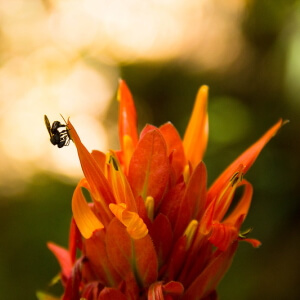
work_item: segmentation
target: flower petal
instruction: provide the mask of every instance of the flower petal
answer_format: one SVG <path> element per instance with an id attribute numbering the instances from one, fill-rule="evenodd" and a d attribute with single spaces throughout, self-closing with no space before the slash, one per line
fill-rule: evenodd
<path id="1" fill-rule="evenodd" d="M 261 242 L 259 240 L 255 239 L 245 238 L 246 239 L 241 239 L 241 241 L 244 241 L 249 243 L 255 248 L 257 248 L 261 246 Z"/>
<path id="2" fill-rule="evenodd" d="M 183 293 L 184 289 L 183 285 L 179 282 L 175 281 L 171 281 L 165 284 L 164 285 L 162 281 L 159 281 L 154 283 L 149 287 L 148 292 L 148 300 L 163 300 L 165 299 L 164 295 L 168 295 L 169 294 L 175 296 L 179 296 Z M 174 298 L 169 298 L 172 299 Z"/>
<path id="3" fill-rule="evenodd" d="M 235 242 L 229 247 L 227 251 L 222 252 L 217 250 L 212 260 L 207 266 L 193 282 L 189 287 L 184 295 L 183 300 L 194 300 L 201 299 L 209 295 L 213 291 L 214 291 L 219 282 L 222 278 L 230 266 L 238 244 L 239 243 Z"/>
<path id="4" fill-rule="evenodd" d="M 90 299 L 98 299 L 98 296 L 100 292 L 103 288 L 103 284 L 102 286 L 99 281 L 91 281 L 93 282 L 86 283 L 82 289 L 80 297 L 81 300 Z M 83 268 L 89 263 L 85 260 L 83 263 Z M 87 275 L 85 274 L 81 277 L 83 277 L 86 282 L 86 278 L 83 276 Z"/>
<path id="5" fill-rule="evenodd" d="M 229 246 L 236 240 L 237 240 L 238 235 L 238 231 L 236 227 L 230 224 L 224 224 L 217 222 L 212 225 L 212 231 L 210 236 L 208 240 L 215 246 L 219 248 L 222 251 L 226 251 Z"/>
<path id="6" fill-rule="evenodd" d="M 188 287 L 195 279 L 200 273 L 199 270 L 203 270 L 207 266 L 210 261 L 212 254 L 212 244 L 207 241 L 207 237 L 199 235 L 195 236 L 194 240 L 190 248 L 187 256 L 184 262 L 183 268 L 180 270 L 180 274 L 176 279 L 181 282 L 184 286 Z"/>
<path id="7" fill-rule="evenodd" d="M 187 237 L 183 234 L 176 242 L 172 249 L 172 252 L 169 259 L 167 269 L 165 273 L 166 280 L 173 280 L 178 277 L 179 274 L 183 266 L 186 259 L 187 247 L 186 249 L 187 243 Z"/>
<path id="8" fill-rule="evenodd" d="M 139 196 L 146 200 L 147 196 L 153 196 L 155 203 L 155 208 L 158 207 L 166 189 L 170 173 L 169 161 L 167 155 L 166 144 L 162 136 L 159 131 L 156 129 L 148 132 L 141 138 L 132 157 L 129 168 L 128 178 L 135 198 Z"/>
<path id="9" fill-rule="evenodd" d="M 162 286 L 164 293 L 174 295 L 181 295 L 183 293 L 184 289 L 183 285 L 179 282 L 175 281 L 170 281 Z"/>
<path id="10" fill-rule="evenodd" d="M 127 300 L 127 297 L 117 289 L 108 287 L 105 287 L 100 293 L 98 298 L 96 299 L 99 300 Z"/>
<path id="11" fill-rule="evenodd" d="M 180 182 L 176 184 L 176 185 L 169 189 L 165 196 L 164 196 L 159 209 L 159 212 L 165 215 L 169 220 L 172 226 L 172 228 L 174 228 L 179 215 L 179 209 L 185 192 L 186 186 L 184 182 Z"/>
<path id="12" fill-rule="evenodd" d="M 113 218 L 107 229 L 106 236 L 106 245 L 108 256 L 112 264 L 124 280 L 128 277 L 131 273 L 140 287 L 147 287 L 157 279 L 157 270 L 158 266 L 156 254 L 152 241 L 149 235 L 147 235 L 143 238 L 135 240 L 130 237 L 125 227 L 117 218 Z"/>
<path id="13" fill-rule="evenodd" d="M 81 272 L 82 258 L 80 258 L 75 264 L 72 270 L 72 274 L 71 275 L 67 280 L 65 289 L 64 294 L 61 299 L 63 300 L 78 299 L 79 299 L 79 292 L 80 294 L 79 288 L 81 280 Z"/>
<path id="14" fill-rule="evenodd" d="M 163 137 L 166 142 L 167 148 L 167 154 L 169 158 L 171 154 L 172 156 L 171 165 L 174 169 L 175 173 L 175 183 L 182 173 L 186 164 L 186 162 L 184 150 L 182 142 L 179 134 L 174 126 L 170 123 L 166 123 L 159 128 L 159 130 Z"/>
<path id="15" fill-rule="evenodd" d="M 235 171 L 232 177 L 226 182 L 224 187 L 221 189 L 219 194 L 216 199 L 216 203 L 215 210 L 213 218 L 214 220 L 221 221 L 227 212 L 232 202 L 236 189 L 240 184 L 241 186 L 241 182 L 243 179 L 243 175 L 242 171 L 243 169 L 243 165 L 240 165 Z"/>
<path id="16" fill-rule="evenodd" d="M 140 218 L 138 214 L 134 212 L 129 211 L 126 207 L 126 204 L 122 203 L 117 205 L 115 204 L 110 204 L 109 207 L 113 213 L 121 223 L 125 226 L 127 231 L 132 238 L 138 240 L 136 239 L 140 239 L 144 237 L 148 234 L 148 230 L 147 227 L 142 218 Z"/>
<path id="17" fill-rule="evenodd" d="M 68 250 L 51 242 L 49 242 L 48 241 L 47 246 L 52 253 L 54 254 L 60 265 L 62 272 L 63 280 L 67 278 L 71 275 L 72 269 L 72 263 L 71 256 Z"/>
<path id="18" fill-rule="evenodd" d="M 189 223 L 193 218 L 198 220 L 203 216 L 206 199 L 206 189 L 207 175 L 206 168 L 203 162 L 200 162 L 193 172 L 189 181 L 186 188 L 184 196 L 182 199 L 179 211 L 177 216 L 177 220 L 175 228 L 175 237 L 181 235 Z"/>
<path id="19" fill-rule="evenodd" d="M 215 210 L 216 200 L 215 198 L 209 205 L 206 209 L 201 219 L 200 224 L 200 233 L 204 235 L 205 235 L 209 234 L 210 231 L 213 223 L 213 218 Z"/>
<path id="20" fill-rule="evenodd" d="M 137 212 L 137 209 L 135 200 L 129 183 L 126 176 L 124 174 L 121 167 L 116 155 L 113 151 L 110 151 L 109 161 L 108 163 L 109 177 L 112 189 L 113 192 L 117 203 L 125 203 L 128 210 L 135 212 Z"/>
<path id="21" fill-rule="evenodd" d="M 119 118 L 118 122 L 119 126 L 119 137 L 121 148 L 121 152 L 122 160 L 124 163 L 124 172 L 127 174 L 130 161 L 132 155 L 135 147 L 138 141 L 137 120 L 136 112 L 134 102 L 130 91 L 124 80 L 120 80 L 119 83 L 118 95 L 119 105 Z"/>
<path id="22" fill-rule="evenodd" d="M 108 257 L 107 252 L 105 241 L 105 233 L 102 229 L 101 231 L 97 231 L 92 235 L 90 239 L 85 240 L 84 254 L 88 261 L 88 265 L 87 267 L 91 269 L 92 273 L 97 276 L 97 280 L 99 280 L 103 286 L 117 286 L 120 280 L 119 276 L 113 267 Z M 86 264 L 83 264 L 83 270 L 86 266 Z"/>
<path id="23" fill-rule="evenodd" d="M 88 151 L 82 143 L 75 129 L 69 120 L 68 121 L 67 126 L 69 130 L 69 133 L 76 146 L 82 169 L 86 179 L 88 181 L 93 199 L 101 203 L 102 208 L 104 212 L 109 213 L 107 209 L 108 203 L 115 203 L 114 197 L 111 191 L 107 180 L 101 170 L 100 166 L 91 153 L 88 152 Z"/>
<path id="24" fill-rule="evenodd" d="M 164 297 L 162 289 L 162 282 L 155 282 L 149 287 L 148 291 L 148 295 L 147 300 L 164 300 Z"/>
<path id="25" fill-rule="evenodd" d="M 246 187 L 243 194 L 237 205 L 227 218 L 224 221 L 224 223 L 231 224 L 236 224 L 240 217 L 243 216 L 243 221 L 247 215 L 251 203 L 253 192 L 253 188 L 251 184 L 247 181 L 243 180 L 242 184 Z M 237 229 L 240 230 L 239 226 Z"/>
<path id="26" fill-rule="evenodd" d="M 166 216 L 162 214 L 159 214 L 155 219 L 151 227 L 150 234 L 151 237 L 153 241 L 157 253 L 159 265 L 161 267 L 168 257 L 172 248 L 172 244 L 173 234 L 170 222 Z"/>
<path id="27" fill-rule="evenodd" d="M 76 260 L 76 255 L 77 249 L 83 250 L 82 249 L 82 241 L 81 234 L 78 228 L 74 219 L 75 218 L 72 218 L 70 227 L 69 236 L 69 251 L 71 258 L 72 263 L 74 263 Z"/>
<path id="28" fill-rule="evenodd" d="M 92 156 L 98 164 L 103 174 L 105 171 L 106 155 L 102 152 L 97 150 L 93 150 L 91 153 Z"/>
<path id="29" fill-rule="evenodd" d="M 72 202 L 72 208 L 73 216 L 78 227 L 78 228 L 83 236 L 83 237 L 87 239 L 91 237 L 94 231 L 100 229 L 104 228 L 103 224 L 102 224 L 93 212 L 87 203 L 82 193 L 81 188 L 82 185 L 79 183 L 76 188 L 73 195 Z"/>
<path id="30" fill-rule="evenodd" d="M 137 144 L 138 140 L 137 123 L 137 119 L 135 107 L 132 95 L 129 89 L 124 80 L 120 80 L 119 83 L 118 95 L 118 99 L 120 103 L 119 108 L 119 135 L 121 146 L 121 148 L 124 152 L 125 148 L 123 142 L 123 137 L 127 135 L 130 137 L 134 146 Z"/>
<path id="31" fill-rule="evenodd" d="M 206 149 L 208 138 L 208 121 L 207 106 L 208 90 L 208 86 L 204 85 L 200 87 L 197 95 L 196 100 L 191 117 L 186 130 L 183 141 L 183 144 L 187 160 L 191 162 L 192 166 L 194 167 L 201 161 L 203 156 Z"/>
<path id="32" fill-rule="evenodd" d="M 242 171 L 244 175 L 252 165 L 258 156 L 261 151 L 269 140 L 274 136 L 283 124 L 281 119 L 272 127 L 256 142 L 251 146 L 234 161 L 215 181 L 209 189 L 208 193 L 207 206 L 212 199 L 218 195 L 219 191 L 224 185 L 231 177 L 236 169 L 237 169 L 239 165 L 243 165 L 243 169 Z"/>
<path id="33" fill-rule="evenodd" d="M 143 139 L 144 136 L 149 132 L 154 130 L 158 130 L 159 129 L 155 126 L 150 124 L 146 124 L 144 128 L 142 130 L 140 134 L 140 136 L 139 140 Z"/>

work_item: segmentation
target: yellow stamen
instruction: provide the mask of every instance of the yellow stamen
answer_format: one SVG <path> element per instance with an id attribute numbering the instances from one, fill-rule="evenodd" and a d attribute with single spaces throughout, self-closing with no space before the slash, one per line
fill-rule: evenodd
<path id="1" fill-rule="evenodd" d="M 236 186 L 236 183 L 241 182 L 243 178 L 243 173 L 239 172 L 236 172 L 231 178 L 230 180 L 232 188 L 235 184 Z"/>
<path id="2" fill-rule="evenodd" d="M 189 249 L 194 238 L 196 231 L 198 227 L 198 221 L 196 220 L 191 220 L 184 233 L 185 236 L 186 234 L 187 240 L 187 244 L 186 249 Z"/>
<path id="3" fill-rule="evenodd" d="M 252 232 L 253 228 L 250 228 L 244 231 L 239 233 L 239 237 L 243 239 L 247 238 L 248 234 Z"/>
<path id="4" fill-rule="evenodd" d="M 187 185 L 188 182 L 190 177 L 190 167 L 188 163 L 187 165 L 185 165 L 183 173 L 184 181 Z"/>
<path id="5" fill-rule="evenodd" d="M 233 175 L 217 199 L 216 204 L 216 210 L 214 215 L 214 219 L 217 220 L 221 221 L 228 209 L 230 205 L 235 192 L 237 187 L 239 184 L 243 179 L 243 173 L 239 171 L 238 171 L 233 174 Z M 241 170 L 243 166 L 241 164 L 240 168 Z"/>
<path id="6" fill-rule="evenodd" d="M 147 214 L 150 220 L 153 221 L 154 215 L 154 198 L 151 196 L 147 196 L 145 203 L 146 208 L 147 212 Z"/>
<path id="7" fill-rule="evenodd" d="M 125 202 L 124 199 L 125 198 L 123 193 L 124 189 L 121 178 L 119 170 L 120 170 L 119 165 L 115 157 L 113 157 L 110 152 L 109 154 L 108 161 L 108 165 L 107 169 L 108 179 L 111 185 L 113 193 L 117 203 L 120 203 Z"/>
<path id="8" fill-rule="evenodd" d="M 126 177 L 123 172 L 119 161 L 117 157 L 113 151 L 110 151 L 108 158 L 107 169 L 107 176 L 117 204 L 124 203 L 127 205 L 127 209 L 134 212 L 138 212 L 137 211 L 135 200 L 130 186 L 128 182 Z"/>
<path id="9" fill-rule="evenodd" d="M 60 273 L 58 274 L 51 280 L 49 285 L 52 286 L 58 283 L 61 279 L 61 274 Z"/>
<path id="10" fill-rule="evenodd" d="M 109 163 L 112 164 L 112 165 L 116 171 L 119 171 L 119 168 L 116 158 L 111 155 L 109 157 Z"/>

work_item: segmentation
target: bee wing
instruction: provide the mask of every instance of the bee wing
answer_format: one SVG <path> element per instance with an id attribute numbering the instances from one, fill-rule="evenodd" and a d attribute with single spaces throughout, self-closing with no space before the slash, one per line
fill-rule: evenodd
<path id="1" fill-rule="evenodd" d="M 50 123 L 48 118 L 45 114 L 44 116 L 44 121 L 47 129 L 50 136 L 51 138 L 52 136 L 52 135 Z"/>

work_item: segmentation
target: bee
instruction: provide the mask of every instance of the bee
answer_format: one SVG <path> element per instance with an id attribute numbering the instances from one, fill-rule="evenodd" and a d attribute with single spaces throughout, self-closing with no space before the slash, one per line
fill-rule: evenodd
<path id="1" fill-rule="evenodd" d="M 54 121 L 51 126 L 48 118 L 45 114 L 44 116 L 44 119 L 46 127 L 50 136 L 50 141 L 53 145 L 57 145 L 58 148 L 61 148 L 70 144 L 70 140 L 71 138 L 69 134 L 69 130 L 66 125 L 58 121 Z M 67 128 L 60 131 L 59 132 L 59 128 Z"/>

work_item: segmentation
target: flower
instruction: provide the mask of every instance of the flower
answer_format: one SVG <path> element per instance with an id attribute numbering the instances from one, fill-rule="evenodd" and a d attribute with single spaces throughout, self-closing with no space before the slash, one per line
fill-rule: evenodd
<path id="1" fill-rule="evenodd" d="M 65 249 L 53 243 L 48 243 L 49 248 L 57 258 L 61 268 L 60 278 L 64 287 L 64 293 L 61 299 L 71 300 L 147 299 L 151 300 L 174 299 L 217 299 L 216 287 L 230 266 L 239 241 L 245 241 L 257 247 L 261 244 L 258 240 L 247 237 L 250 230 L 241 233 L 241 226 L 247 215 L 252 198 L 253 188 L 244 176 L 268 141 L 272 138 L 283 124 L 281 119 L 255 143 L 243 153 L 207 188 L 207 171 L 202 159 L 206 148 L 208 137 L 208 119 L 207 108 L 208 86 L 203 86 L 199 89 L 192 115 L 182 141 L 174 126 L 169 122 L 158 128 L 147 124 L 139 135 L 137 129 L 137 118 L 132 96 L 125 82 L 121 80 L 118 93 L 119 107 L 119 125 L 120 151 L 111 150 L 106 154 L 97 150 L 90 152 L 84 146 L 71 122 L 67 123 L 69 134 L 76 146 L 84 177 L 78 184 L 73 194 L 72 203 L 73 218 L 70 231 L 69 248 Z M 243 187 L 244 191 L 236 207 L 228 214 L 228 210 L 238 187 Z M 87 190 L 92 201 L 86 202 Z M 47 299 L 45 295 L 40 294 L 40 299 Z"/>

